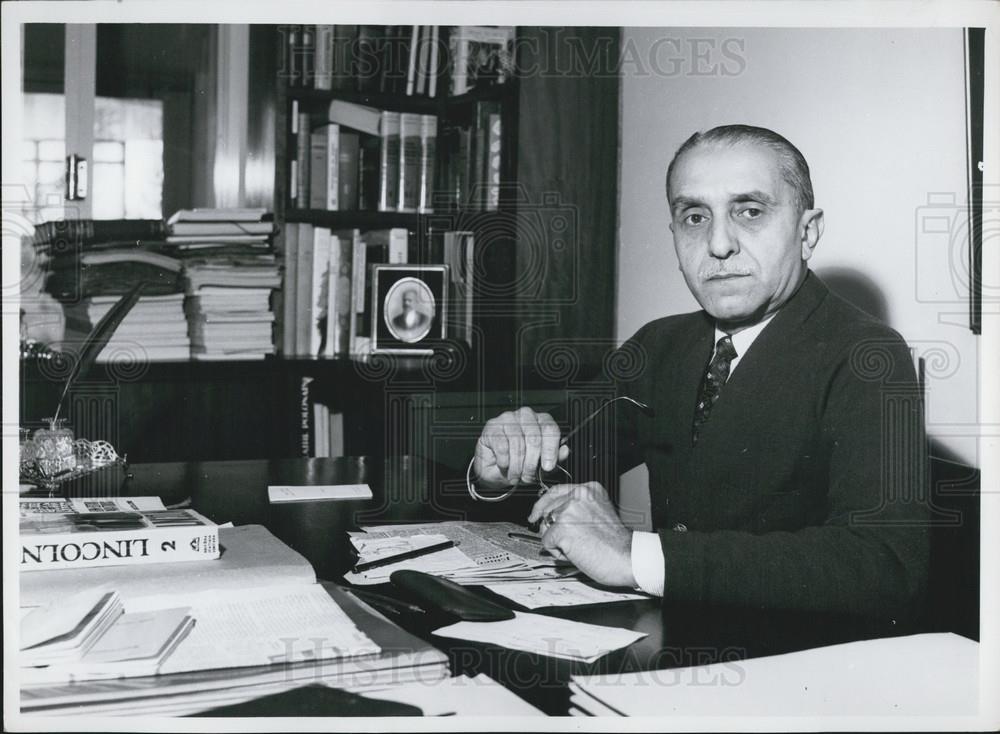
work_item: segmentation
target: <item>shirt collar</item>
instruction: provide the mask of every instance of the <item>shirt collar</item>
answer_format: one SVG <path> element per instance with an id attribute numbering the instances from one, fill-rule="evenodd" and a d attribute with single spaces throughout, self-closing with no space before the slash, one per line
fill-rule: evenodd
<path id="1" fill-rule="evenodd" d="M 773 312 L 771 315 L 759 322 L 736 333 L 731 335 L 733 346 L 739 358 L 742 357 L 774 316 Z M 716 325 L 715 330 L 715 343 L 717 344 L 720 339 L 728 335 Z"/>

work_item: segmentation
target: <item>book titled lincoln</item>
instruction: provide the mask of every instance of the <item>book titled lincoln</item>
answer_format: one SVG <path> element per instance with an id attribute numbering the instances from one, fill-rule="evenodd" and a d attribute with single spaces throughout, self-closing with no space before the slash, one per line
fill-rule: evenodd
<path id="1" fill-rule="evenodd" d="M 22 515 L 20 521 L 20 569 L 26 571 L 207 560 L 216 559 L 220 554 L 217 525 L 191 509 L 96 512 L 70 512 L 41 515 Z"/>

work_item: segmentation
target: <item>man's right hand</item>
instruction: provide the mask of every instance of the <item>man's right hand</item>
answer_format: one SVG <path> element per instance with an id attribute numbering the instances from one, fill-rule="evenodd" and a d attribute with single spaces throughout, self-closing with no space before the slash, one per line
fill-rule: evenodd
<path id="1" fill-rule="evenodd" d="M 569 454 L 569 447 L 559 444 L 561 431 L 549 413 L 537 413 L 529 407 L 523 407 L 518 410 L 505 412 L 487 422 L 477 442 L 474 469 L 480 485 L 486 488 L 497 489 L 522 484 L 534 484 L 538 482 L 539 468 L 546 472 L 554 469 L 557 461 L 565 460 Z"/>

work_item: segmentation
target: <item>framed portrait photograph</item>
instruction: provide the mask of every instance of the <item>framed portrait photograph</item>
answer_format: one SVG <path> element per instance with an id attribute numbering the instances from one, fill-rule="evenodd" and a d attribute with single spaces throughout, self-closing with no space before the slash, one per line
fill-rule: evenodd
<path id="1" fill-rule="evenodd" d="M 433 342 L 444 338 L 447 317 L 449 268 L 445 265 L 416 266 L 412 265 L 374 265 L 372 272 L 372 352 L 387 354 L 433 354 Z"/>

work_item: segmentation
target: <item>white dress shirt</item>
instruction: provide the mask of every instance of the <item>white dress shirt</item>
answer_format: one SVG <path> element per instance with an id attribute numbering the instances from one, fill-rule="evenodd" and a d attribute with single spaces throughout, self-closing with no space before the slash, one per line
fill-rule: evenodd
<path id="1" fill-rule="evenodd" d="M 631 553 L 631 562 L 633 575 L 640 590 L 651 595 L 664 596 L 665 561 L 660 540 L 658 534 L 653 532 L 635 531 L 632 536 Z M 731 361 L 729 377 L 731 377 L 742 357 L 773 317 L 774 313 L 757 324 L 730 335 L 736 355 Z M 715 331 L 715 344 L 728 334 L 716 326 Z"/>

